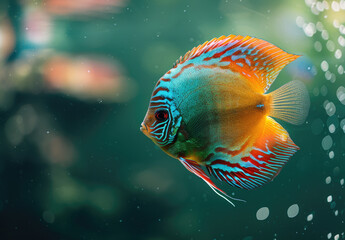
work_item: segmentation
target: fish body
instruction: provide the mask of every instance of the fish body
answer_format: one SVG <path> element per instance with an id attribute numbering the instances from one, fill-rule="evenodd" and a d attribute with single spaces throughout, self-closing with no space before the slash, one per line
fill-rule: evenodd
<path id="1" fill-rule="evenodd" d="M 258 187 L 272 180 L 279 172 L 282 167 L 297 150 L 297 146 L 293 143 L 288 134 L 271 116 L 296 124 L 304 123 L 309 107 L 309 98 L 304 85 L 299 82 L 294 81 L 267 95 L 267 91 L 281 69 L 290 62 L 294 60 L 299 56 L 286 53 L 268 42 L 255 38 L 229 35 L 231 36 L 216 38 L 197 47 L 188 52 L 176 62 L 173 68 L 166 73 L 156 84 L 150 102 L 141 130 L 146 135 L 164 151 L 171 156 L 180 160 L 187 169 L 201 178 L 214 190 L 224 198 L 230 198 L 226 193 L 217 187 L 204 171 L 202 167 L 206 167 L 209 173 L 220 180 L 240 188 L 251 189 Z"/>

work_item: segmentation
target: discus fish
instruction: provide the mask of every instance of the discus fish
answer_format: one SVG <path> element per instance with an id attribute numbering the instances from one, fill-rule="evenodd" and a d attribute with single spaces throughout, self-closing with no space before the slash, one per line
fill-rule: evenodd
<path id="1" fill-rule="evenodd" d="M 210 175 L 233 186 L 244 189 L 253 189 L 261 186 L 273 180 L 278 174 L 283 166 L 299 148 L 294 143 L 285 129 L 272 118 L 277 118 L 296 125 L 304 123 L 308 113 L 310 102 L 308 93 L 303 83 L 296 81 L 292 81 L 272 92 L 268 93 L 269 88 L 279 73 L 286 65 L 300 56 L 289 54 L 277 47 L 263 40 L 251 37 L 230 35 L 212 39 L 194 48 L 179 58 L 171 69 L 159 79 L 153 91 L 145 118 L 141 125 L 140 130 L 165 152 L 172 157 L 176 158 L 190 171 L 205 181 L 215 192 L 233 205 L 230 199 L 234 199 L 216 186 L 209 176 Z M 208 176 L 203 168 L 207 168 Z"/>

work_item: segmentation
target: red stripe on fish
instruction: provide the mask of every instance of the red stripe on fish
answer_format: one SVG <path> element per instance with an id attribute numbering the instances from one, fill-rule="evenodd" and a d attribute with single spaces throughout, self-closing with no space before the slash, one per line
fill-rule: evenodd
<path id="1" fill-rule="evenodd" d="M 194 65 L 193 63 L 190 63 L 182 67 L 180 71 L 171 78 L 176 78 L 182 74 L 185 69 L 195 66 Z"/>
<path id="2" fill-rule="evenodd" d="M 168 78 L 161 78 L 160 81 L 168 82 L 172 80 Z"/>
<path id="3" fill-rule="evenodd" d="M 171 91 L 167 88 L 163 87 L 159 87 L 157 88 L 156 88 L 152 95 L 153 96 L 154 96 L 160 91 L 164 91 L 168 92 Z"/>

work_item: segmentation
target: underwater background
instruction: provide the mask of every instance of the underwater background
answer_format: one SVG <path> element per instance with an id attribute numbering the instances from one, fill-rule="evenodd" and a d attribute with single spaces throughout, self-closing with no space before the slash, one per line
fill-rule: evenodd
<path id="1" fill-rule="evenodd" d="M 275 1 L 271 0 L 150 0 L 0 0 L 0 239 L 96 239 L 132 239 L 155 240 L 175 239 L 206 240 L 236 239 L 243 240 L 270 239 L 345 239 L 345 170 L 345 0 L 328 1 L 306 0 Z M 301 149 L 294 155 L 274 181 L 258 189 L 250 191 L 233 188 L 217 181 L 217 185 L 233 196 L 246 200 L 246 203 L 236 202 L 235 208 L 212 192 L 203 181 L 189 172 L 176 160 L 166 155 L 138 130 L 144 117 L 154 85 L 179 57 L 192 48 L 212 38 L 230 34 L 259 37 L 290 53 L 304 55 L 283 69 L 272 86 L 273 90 L 294 79 L 305 83 L 311 96 L 311 108 L 306 123 L 300 126 L 281 123 Z"/>

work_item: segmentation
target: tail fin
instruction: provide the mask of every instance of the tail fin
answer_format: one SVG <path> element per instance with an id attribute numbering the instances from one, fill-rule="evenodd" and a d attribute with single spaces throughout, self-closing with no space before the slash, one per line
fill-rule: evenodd
<path id="1" fill-rule="evenodd" d="M 305 86 L 302 82 L 298 81 L 291 81 L 278 89 L 269 94 L 272 98 L 271 105 L 271 109 L 269 115 L 276 118 L 280 119 L 293 124 L 298 125 L 304 123 L 309 111 L 310 103 L 309 95 Z"/>

